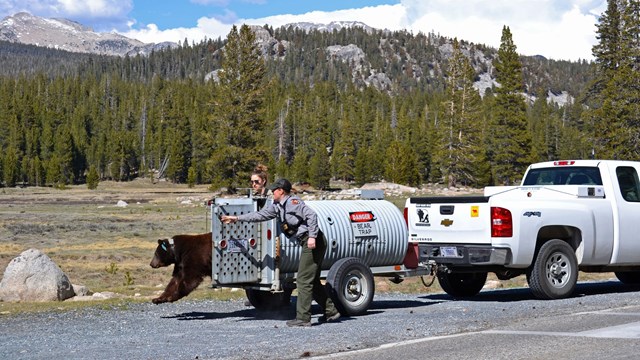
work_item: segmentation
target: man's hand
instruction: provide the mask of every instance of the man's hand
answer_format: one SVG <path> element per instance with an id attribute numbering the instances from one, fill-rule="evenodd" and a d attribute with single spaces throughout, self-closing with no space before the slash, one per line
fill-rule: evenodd
<path id="1" fill-rule="evenodd" d="M 236 216 L 225 215 L 221 216 L 221 221 L 226 224 L 234 223 L 237 222 L 238 219 L 237 216 Z"/>
<path id="2" fill-rule="evenodd" d="M 312 237 L 309 237 L 307 241 L 307 247 L 310 249 L 312 249 L 316 248 L 316 238 Z"/>

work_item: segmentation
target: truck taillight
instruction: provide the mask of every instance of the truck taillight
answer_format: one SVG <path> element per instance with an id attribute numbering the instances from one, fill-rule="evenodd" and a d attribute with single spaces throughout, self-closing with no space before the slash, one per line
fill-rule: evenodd
<path id="1" fill-rule="evenodd" d="M 555 161 L 554 164 L 556 166 L 563 166 L 574 165 L 575 163 L 575 161 L 568 161 L 564 160 L 562 161 Z"/>
<path id="2" fill-rule="evenodd" d="M 408 209 L 409 208 L 405 207 L 403 212 L 403 216 L 405 221 L 405 223 L 407 226 L 408 228 Z"/>
<path id="3" fill-rule="evenodd" d="M 511 212 L 507 209 L 502 208 L 498 207 L 491 207 L 491 237 L 513 237 L 513 228 L 512 217 Z"/>

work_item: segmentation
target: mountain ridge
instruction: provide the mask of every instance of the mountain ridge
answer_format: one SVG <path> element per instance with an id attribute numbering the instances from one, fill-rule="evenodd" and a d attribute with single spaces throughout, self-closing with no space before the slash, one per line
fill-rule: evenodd
<path id="1" fill-rule="evenodd" d="M 278 29 L 291 29 L 304 32 L 311 39 L 313 32 L 333 34 L 347 32 L 364 34 L 374 39 L 375 43 L 353 42 L 359 35 L 345 42 L 319 43 L 309 45 L 304 39 L 304 46 L 294 37 L 286 38 L 282 36 L 287 31 L 275 31 L 268 26 L 250 25 L 256 36 L 256 41 L 264 57 L 277 62 L 284 61 L 288 52 L 297 47 L 296 51 L 307 51 L 318 52 L 327 62 L 340 63 L 349 67 L 353 82 L 362 86 L 372 86 L 381 91 L 394 92 L 403 76 L 415 82 L 432 82 L 434 78 L 446 76 L 446 64 L 453 52 L 452 39 L 433 34 L 414 35 L 405 31 L 393 31 L 376 29 L 358 21 L 336 21 L 328 24 L 305 22 L 288 24 Z M 67 19 L 45 19 L 23 12 L 4 18 L 0 23 L 0 40 L 80 53 L 116 56 L 148 55 L 153 51 L 178 48 L 179 44 L 168 42 L 156 44 L 148 44 L 113 33 L 97 33 L 91 28 Z M 546 66 L 553 61 L 540 56 L 522 57 L 527 87 L 524 94 L 531 103 L 536 97 L 533 93 L 540 90 L 539 83 L 556 83 L 547 86 L 543 94 L 551 102 L 562 105 L 572 102 L 579 93 L 568 91 L 567 83 L 560 71 L 552 75 L 545 73 L 537 74 L 533 68 Z M 497 57 L 497 50 L 483 45 L 478 45 L 460 40 L 461 51 L 470 59 L 476 73 L 475 87 L 482 96 L 490 89 L 499 86 L 494 78 L 493 62 Z M 216 68 L 208 70 L 205 79 L 216 78 Z M 406 38 L 422 38 L 410 45 Z"/>
<path id="2" fill-rule="evenodd" d="M 174 47 L 178 45 L 171 42 L 154 43 L 146 44 L 138 40 L 129 38 L 116 33 L 106 33 L 94 32 L 92 28 L 71 20 L 59 18 L 45 18 L 32 15 L 26 12 L 22 12 L 6 17 L 0 21 L 0 40 L 52 48 L 73 52 L 120 56 L 140 54 L 146 54 L 153 50 L 169 47 Z"/>

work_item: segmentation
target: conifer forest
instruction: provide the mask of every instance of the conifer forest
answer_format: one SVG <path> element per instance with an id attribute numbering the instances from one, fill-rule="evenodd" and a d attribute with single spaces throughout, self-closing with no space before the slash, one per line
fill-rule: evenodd
<path id="1" fill-rule="evenodd" d="M 520 56 L 508 25 L 501 30 L 499 50 L 433 34 L 379 31 L 368 32 L 358 27 L 331 32 L 264 27 L 280 44 L 267 54 L 257 46 L 255 33 L 249 26 L 234 27 L 225 39 L 208 39 L 196 44 L 186 39 L 176 47 L 137 56 L 116 57 L 74 53 L 14 43 L 0 43 L 0 187 L 86 184 L 93 188 L 101 180 L 129 181 L 139 177 L 164 178 L 176 183 L 210 184 L 212 189 L 246 187 L 251 170 L 260 163 L 268 166 L 271 178 L 284 177 L 322 189 L 333 179 L 360 184 L 380 180 L 413 186 L 429 182 L 455 186 L 509 185 L 518 183 L 528 164 L 541 161 L 590 158 L 640 160 L 640 0 L 610 0 L 595 26 L 597 43 L 593 48 L 593 61 L 568 61 Z M 328 47 L 353 44 L 364 51 L 367 66 L 331 56 Z M 473 86 L 482 72 L 491 74 L 496 82 L 481 93 Z M 547 101 L 548 94 L 570 93 L 570 101 L 563 104 Z M 372 86 L 366 79 L 383 72 L 389 80 L 382 86 Z M 479 52 L 492 62 L 478 61 Z"/>

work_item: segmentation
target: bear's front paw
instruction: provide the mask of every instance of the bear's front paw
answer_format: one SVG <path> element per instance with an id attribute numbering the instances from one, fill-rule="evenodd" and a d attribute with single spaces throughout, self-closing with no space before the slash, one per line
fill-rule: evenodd
<path id="1" fill-rule="evenodd" d="M 152 299 L 152 303 L 157 304 L 159 304 L 167 302 L 167 300 L 165 298 L 160 297 Z"/>

